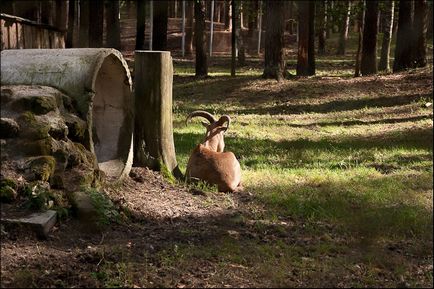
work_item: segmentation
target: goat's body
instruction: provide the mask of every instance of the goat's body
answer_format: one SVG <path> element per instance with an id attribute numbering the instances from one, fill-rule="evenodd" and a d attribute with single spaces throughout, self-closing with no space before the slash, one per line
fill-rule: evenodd
<path id="1" fill-rule="evenodd" d="M 188 179 L 196 178 L 207 182 L 210 184 L 217 185 L 219 191 L 230 192 L 236 191 L 240 184 L 241 180 L 241 172 L 240 165 L 234 154 L 231 152 L 217 152 L 212 150 L 200 143 L 193 151 L 190 157 L 187 167 L 187 172 L 186 174 Z"/>

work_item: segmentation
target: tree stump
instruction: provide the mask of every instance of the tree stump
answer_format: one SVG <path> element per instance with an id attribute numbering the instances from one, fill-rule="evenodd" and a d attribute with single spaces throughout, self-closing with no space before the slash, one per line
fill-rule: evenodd
<path id="1" fill-rule="evenodd" d="M 161 170 L 165 167 L 176 177 L 183 177 L 177 164 L 173 138 L 172 115 L 172 97 L 173 67 L 170 52 L 164 51 L 135 51 L 135 118 L 134 141 L 134 166 L 143 166 L 148 167 L 154 170 Z"/>

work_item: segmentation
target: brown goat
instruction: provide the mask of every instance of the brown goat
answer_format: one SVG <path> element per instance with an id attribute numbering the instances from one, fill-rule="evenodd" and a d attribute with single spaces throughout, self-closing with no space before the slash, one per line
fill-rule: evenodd
<path id="1" fill-rule="evenodd" d="M 228 192 L 232 192 L 241 190 L 241 169 L 238 161 L 232 152 L 223 152 L 225 146 L 224 139 L 224 133 L 229 127 L 231 120 L 229 116 L 225 115 L 221 116 L 218 121 L 209 113 L 205 111 L 193 111 L 187 118 L 186 122 L 195 117 L 202 117 L 208 120 L 210 124 L 203 122 L 202 123 L 206 128 L 206 135 L 204 141 L 195 147 L 190 157 L 187 165 L 186 176 L 188 180 L 200 179 L 212 185 L 217 185 L 219 191 Z M 227 126 L 223 125 L 227 122 Z"/>

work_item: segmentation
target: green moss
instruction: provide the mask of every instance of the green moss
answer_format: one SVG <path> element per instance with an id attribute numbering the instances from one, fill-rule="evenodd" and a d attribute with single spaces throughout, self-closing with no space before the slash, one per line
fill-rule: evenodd
<path id="1" fill-rule="evenodd" d="M 11 202 L 16 199 L 17 193 L 12 187 L 11 187 L 7 185 L 5 186 L 2 185 L 0 188 L 0 201 L 5 202 Z"/>
<path id="2" fill-rule="evenodd" d="M 16 110 L 17 109 L 27 110 L 37 114 L 45 114 L 56 109 L 57 107 L 57 103 L 55 97 L 51 96 L 32 96 L 30 97 L 24 97 L 19 99 L 14 102 L 13 106 Z"/>
<path id="3" fill-rule="evenodd" d="M 174 184 L 176 183 L 176 180 L 172 173 L 162 161 L 160 161 L 159 164 L 160 171 L 162 175 L 169 183 Z"/>
<path id="4" fill-rule="evenodd" d="M 68 138 L 76 142 L 83 142 L 85 134 L 87 127 L 87 123 L 81 119 L 70 114 L 64 114 L 63 117 L 68 128 Z"/>
<path id="5" fill-rule="evenodd" d="M 15 181 L 11 179 L 7 178 L 5 178 L 0 181 L 0 188 L 3 187 L 8 186 L 14 189 L 18 189 L 16 188 L 18 187 Z"/>
<path id="6" fill-rule="evenodd" d="M 41 139 L 46 138 L 49 136 L 50 126 L 46 124 L 39 122 L 38 121 L 33 113 L 29 111 L 25 111 L 27 112 L 22 113 L 18 120 L 20 123 L 23 130 L 22 136 L 27 138 L 34 139 Z"/>
<path id="7" fill-rule="evenodd" d="M 29 161 L 28 165 L 31 171 L 31 172 L 35 174 L 36 179 L 44 181 L 48 181 L 53 173 L 54 173 L 56 162 L 53 156 L 41 156 L 39 157 L 33 158 Z"/>

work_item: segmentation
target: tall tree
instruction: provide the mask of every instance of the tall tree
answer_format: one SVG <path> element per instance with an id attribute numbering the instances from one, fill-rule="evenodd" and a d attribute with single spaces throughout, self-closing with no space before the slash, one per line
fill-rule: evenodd
<path id="1" fill-rule="evenodd" d="M 358 46 L 356 54 L 355 72 L 354 76 L 359 78 L 360 74 L 360 70 L 361 54 L 363 42 L 363 31 L 365 15 L 365 2 L 366 1 L 362 0 L 358 2 L 358 7 L 361 9 L 358 9 L 357 16 L 358 39 Z"/>
<path id="2" fill-rule="evenodd" d="M 392 36 L 393 27 L 394 11 L 394 0 L 385 0 L 384 3 L 384 10 L 382 14 L 383 20 L 383 37 L 382 41 L 381 54 L 378 69 L 382 71 L 390 71 L 390 48 Z"/>
<path id="3" fill-rule="evenodd" d="M 75 2 L 73 1 L 69 1 L 68 6 L 68 20 L 67 35 L 65 43 L 66 48 L 71 48 L 73 47 L 74 39 L 74 32 L 75 24 L 74 26 L 76 14 L 75 7 Z"/>
<path id="4" fill-rule="evenodd" d="M 231 19 L 232 17 L 231 24 L 231 76 L 235 76 L 236 70 L 236 42 L 237 20 L 236 6 L 236 2 L 235 0 L 231 0 Z"/>
<path id="5" fill-rule="evenodd" d="M 319 3 L 317 11 L 318 11 L 318 29 L 319 27 L 318 34 L 318 54 L 323 55 L 321 54 L 325 54 L 326 50 L 325 48 L 326 36 L 327 19 L 326 8 L 326 0 L 321 0 Z"/>
<path id="6" fill-rule="evenodd" d="M 414 46 L 413 51 L 413 63 L 415 67 L 424 67 L 427 65 L 426 50 L 426 46 L 427 42 L 426 38 L 427 30 L 428 18 L 427 11 L 428 9 L 426 0 L 419 0 L 414 2 L 414 24 L 413 22 L 414 36 L 415 38 L 413 42 Z"/>
<path id="7" fill-rule="evenodd" d="M 251 1 L 245 2 L 244 8 L 245 7 L 247 11 L 248 21 L 248 38 L 252 37 L 254 32 L 257 28 L 257 24 L 259 7 L 259 0 L 255 0 Z"/>
<path id="8" fill-rule="evenodd" d="M 281 1 L 266 1 L 266 15 L 267 13 L 266 22 L 265 47 L 265 65 L 263 75 L 264 78 L 273 78 L 279 81 L 283 79 L 285 76 L 284 45 L 284 11 L 283 7 L 284 3 Z"/>
<path id="9" fill-rule="evenodd" d="M 79 34 L 79 47 L 84 48 L 89 47 L 89 29 L 90 13 L 89 8 L 90 4 L 89 0 L 80 0 L 79 4 L 80 9 L 80 13 Z"/>
<path id="10" fill-rule="evenodd" d="M 135 49 L 138 50 L 145 50 L 145 35 L 146 17 L 145 0 L 137 0 L 136 7 L 137 11 L 136 12 L 136 38 Z"/>
<path id="11" fill-rule="evenodd" d="M 120 33 L 119 4 L 119 0 L 111 0 L 106 2 L 106 16 L 107 38 L 107 47 L 114 48 L 120 51 L 121 45 Z"/>
<path id="12" fill-rule="evenodd" d="M 364 23 L 362 51 L 360 67 L 361 74 L 364 75 L 377 74 L 377 63 L 376 59 L 377 55 L 376 50 L 377 42 L 378 20 L 378 1 L 366 1 L 366 9 Z"/>
<path id="13" fill-rule="evenodd" d="M 306 76 L 315 74 L 314 38 L 314 25 L 315 1 L 298 1 L 298 17 L 299 21 L 298 30 L 299 37 L 298 42 L 298 48 L 297 67 L 296 71 L 298 76 Z"/>
<path id="14" fill-rule="evenodd" d="M 236 31 L 235 29 L 236 34 L 236 38 L 238 50 L 238 65 L 240 66 L 244 66 L 245 64 L 245 48 L 244 41 L 242 33 L 243 26 L 242 25 L 242 20 L 240 16 L 244 8 L 244 7 L 240 5 L 242 4 L 240 0 L 237 6 L 236 11 L 235 9 L 236 25 Z"/>
<path id="15" fill-rule="evenodd" d="M 41 23 L 50 25 L 54 25 L 54 18 L 53 20 L 54 15 L 53 10 L 54 12 L 54 2 L 50 1 L 41 1 Z"/>
<path id="16" fill-rule="evenodd" d="M 103 47 L 103 37 L 104 15 L 104 1 L 96 1 L 90 0 L 89 13 L 90 17 L 89 30 L 89 47 L 97 47 L 95 48 Z"/>
<path id="17" fill-rule="evenodd" d="M 225 3 L 225 30 L 231 30 L 232 28 L 232 7 L 231 0 L 226 0 Z"/>
<path id="18" fill-rule="evenodd" d="M 195 74 L 197 76 L 202 76 L 200 77 L 208 76 L 208 71 L 207 54 L 205 48 L 206 39 L 205 30 L 205 0 L 196 0 L 194 3 L 195 25 L 194 38 L 194 43 L 196 51 Z"/>
<path id="19" fill-rule="evenodd" d="M 67 14 L 68 6 L 66 0 L 56 0 L 55 4 L 56 10 L 56 21 L 55 26 L 62 31 L 66 31 L 67 27 Z"/>
<path id="20" fill-rule="evenodd" d="M 187 17 L 186 25 L 185 46 L 185 51 L 186 55 L 191 55 L 193 51 L 193 30 L 194 10 L 194 2 L 190 1 L 187 1 L 186 6 L 186 19 Z"/>
<path id="21" fill-rule="evenodd" d="M 345 55 L 346 45 L 346 44 L 348 37 L 349 25 L 350 21 L 351 7 L 351 2 L 348 0 L 345 1 L 337 3 L 338 6 L 340 6 L 341 17 L 340 18 L 340 29 L 339 42 L 337 52 L 338 55 Z"/>
<path id="22" fill-rule="evenodd" d="M 152 30 L 153 28 L 152 37 L 152 45 L 153 50 L 167 50 L 167 39 L 168 17 L 168 0 L 160 0 L 158 1 L 154 1 L 153 25 Z"/>
<path id="23" fill-rule="evenodd" d="M 411 1 L 399 1 L 399 8 L 398 27 L 396 43 L 395 52 L 395 57 L 393 67 L 393 72 L 404 70 L 412 66 L 412 61 L 411 57 L 412 53 L 412 35 L 413 31 L 412 27 L 411 6 Z"/>
<path id="24" fill-rule="evenodd" d="M 308 53 L 308 74 L 311 75 L 315 75 L 315 46 L 314 42 L 315 38 L 315 3 L 317 1 L 309 1 L 309 32 Z"/>

